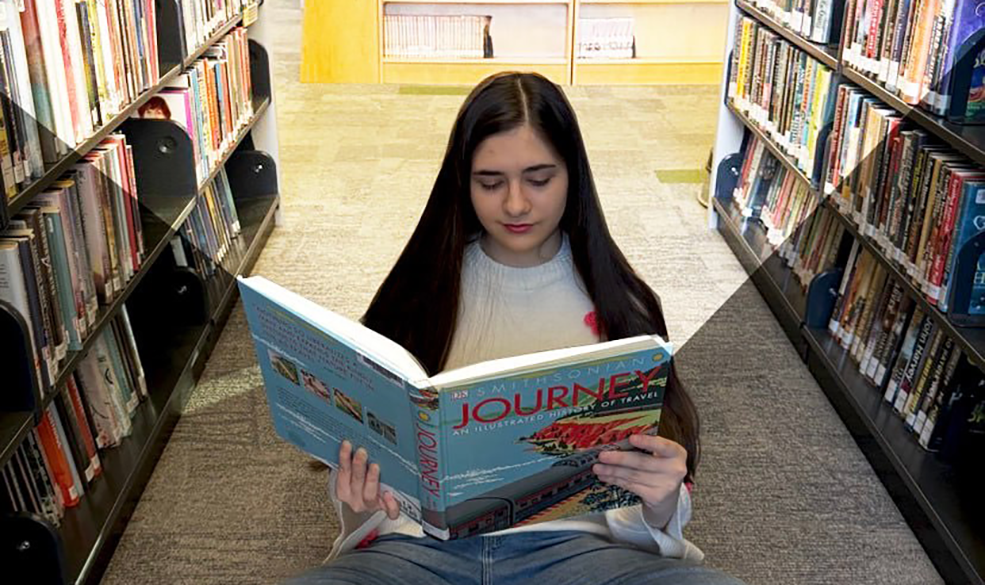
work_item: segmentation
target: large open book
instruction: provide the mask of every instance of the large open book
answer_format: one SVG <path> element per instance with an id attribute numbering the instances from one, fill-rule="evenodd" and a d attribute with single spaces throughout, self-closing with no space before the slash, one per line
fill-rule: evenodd
<path id="1" fill-rule="evenodd" d="M 428 377 L 414 357 L 399 345 L 356 322 L 340 316 L 261 277 L 239 278 L 239 288 L 262 372 L 274 425 L 281 438 L 333 466 L 343 438 L 367 449 L 371 460 L 380 464 L 383 488 L 393 491 L 404 513 L 421 523 L 426 533 L 442 539 L 459 538 L 518 525 L 601 511 L 639 502 L 632 493 L 599 481 L 591 469 L 601 449 L 629 449 L 628 436 L 638 433 L 656 434 L 673 349 L 659 337 L 645 336 L 487 361 Z"/>

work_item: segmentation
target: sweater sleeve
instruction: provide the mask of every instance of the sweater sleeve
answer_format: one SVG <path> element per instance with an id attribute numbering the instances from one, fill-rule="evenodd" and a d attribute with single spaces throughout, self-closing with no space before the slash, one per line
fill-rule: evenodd
<path id="1" fill-rule="evenodd" d="M 668 524 L 662 530 L 651 526 L 644 519 L 641 505 L 608 510 L 605 514 L 606 522 L 615 540 L 629 543 L 654 552 L 667 557 L 701 561 L 705 555 L 699 548 L 684 538 L 683 529 L 691 517 L 691 501 L 689 491 L 682 485 L 679 492 L 677 507 Z"/>

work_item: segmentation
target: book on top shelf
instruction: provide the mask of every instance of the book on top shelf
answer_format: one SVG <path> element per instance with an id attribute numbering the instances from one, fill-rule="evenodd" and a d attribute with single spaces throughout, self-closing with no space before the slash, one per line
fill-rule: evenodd
<path id="1" fill-rule="evenodd" d="M 342 439 L 367 449 L 371 460 L 380 464 L 385 489 L 393 491 L 406 515 L 421 523 L 426 533 L 444 540 L 635 504 L 640 501 L 631 493 L 599 481 L 591 469 L 601 450 L 630 448 L 628 437 L 638 433 L 656 434 L 672 357 L 672 347 L 656 336 L 643 336 L 488 361 L 430 376 L 406 349 L 373 331 L 324 308 L 259 276 L 237 279 L 263 377 L 274 426 L 280 436 L 315 457 L 335 466 Z"/>

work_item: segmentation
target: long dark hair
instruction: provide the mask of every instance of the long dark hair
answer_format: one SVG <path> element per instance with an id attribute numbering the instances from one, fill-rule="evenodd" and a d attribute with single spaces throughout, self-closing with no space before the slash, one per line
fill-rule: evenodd
<path id="1" fill-rule="evenodd" d="M 525 73 L 501 73 L 483 80 L 470 94 L 459 111 L 440 170 L 419 223 L 394 267 L 381 285 L 362 320 L 365 325 L 402 345 L 418 358 L 430 375 L 444 369 L 457 321 L 463 256 L 466 243 L 482 229 L 470 200 L 470 185 L 473 155 L 479 145 L 490 136 L 528 124 L 552 146 L 567 166 L 569 184 L 566 207 L 559 225 L 568 236 L 574 263 L 595 307 L 599 332 L 603 339 L 618 339 L 643 334 L 657 334 L 666 339 L 668 333 L 659 300 L 649 286 L 636 274 L 611 237 L 601 209 L 578 123 L 572 108 L 558 86 L 540 75 Z M 658 433 L 679 443 L 688 450 L 688 480 L 692 482 L 699 455 L 699 424 L 696 408 L 672 368 Z"/>

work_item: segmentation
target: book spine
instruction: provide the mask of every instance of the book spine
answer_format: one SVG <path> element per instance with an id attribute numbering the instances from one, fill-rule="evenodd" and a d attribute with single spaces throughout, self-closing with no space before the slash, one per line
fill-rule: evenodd
<path id="1" fill-rule="evenodd" d="M 959 354 L 955 347 L 953 338 L 946 335 L 939 355 L 935 358 L 927 387 L 913 409 L 912 420 L 909 416 L 906 423 L 918 438 L 926 421 L 929 405 L 934 401 L 942 379 L 955 356 Z"/>
<path id="2" fill-rule="evenodd" d="M 924 319 L 916 339 L 913 351 L 903 370 L 893 404 L 894 410 L 901 413 L 917 380 L 916 379 L 928 353 L 928 348 L 935 333 L 936 325 L 928 314 Z"/>
<path id="3" fill-rule="evenodd" d="M 954 287 L 950 281 L 955 271 L 957 258 L 963 245 L 980 231 L 978 227 L 978 217 L 982 215 L 985 210 L 985 184 L 979 181 L 961 181 L 961 185 L 957 187 L 961 190 L 960 201 L 961 212 L 956 224 L 956 234 L 952 242 L 945 265 L 946 269 L 945 275 L 942 279 L 942 284 L 939 296 L 938 305 L 941 311 L 947 312 L 950 308 Z M 980 272 L 976 270 L 976 278 Z"/>
<path id="4" fill-rule="evenodd" d="M 944 397 L 948 395 L 952 381 L 963 356 L 960 349 L 954 348 L 937 385 L 932 395 L 928 395 L 927 400 L 925 400 L 913 431 L 917 434 L 919 444 L 926 449 L 935 424 L 937 415 L 942 404 Z"/>
<path id="5" fill-rule="evenodd" d="M 32 429 L 25 439 L 26 451 L 35 481 L 44 494 L 42 506 L 45 511 L 45 516 L 54 524 L 58 524 L 64 512 L 59 493 L 52 482 L 50 469 L 38 439 L 36 429 Z"/>
<path id="6" fill-rule="evenodd" d="M 443 540 L 447 540 L 450 535 L 445 516 L 446 504 L 446 495 L 443 483 L 444 463 L 444 431 L 441 418 L 440 392 L 430 387 L 412 389 L 409 398 L 412 419 L 414 423 L 415 449 L 420 480 L 418 493 L 421 509 L 424 531 Z"/>
<path id="7" fill-rule="evenodd" d="M 95 440 L 91 430 L 89 420 L 86 414 L 78 388 L 73 376 L 69 376 L 66 385 L 65 391 L 81 435 L 82 440 L 89 463 L 93 478 L 101 474 L 101 464 Z"/>
<path id="8" fill-rule="evenodd" d="M 63 387 L 52 402 L 53 414 L 57 415 L 61 428 L 67 449 L 67 453 L 73 462 L 73 466 L 79 474 L 78 478 L 81 486 L 88 485 L 95 477 L 95 471 L 91 461 L 86 452 L 82 432 L 70 403 L 70 399 Z"/>
<path id="9" fill-rule="evenodd" d="M 79 502 L 80 495 L 73 479 L 73 471 L 69 468 L 70 462 L 62 449 L 50 414 L 50 410 L 46 410 L 38 427 L 38 433 L 44 450 L 53 472 L 52 478 L 58 487 L 65 507 L 75 507 Z"/>

